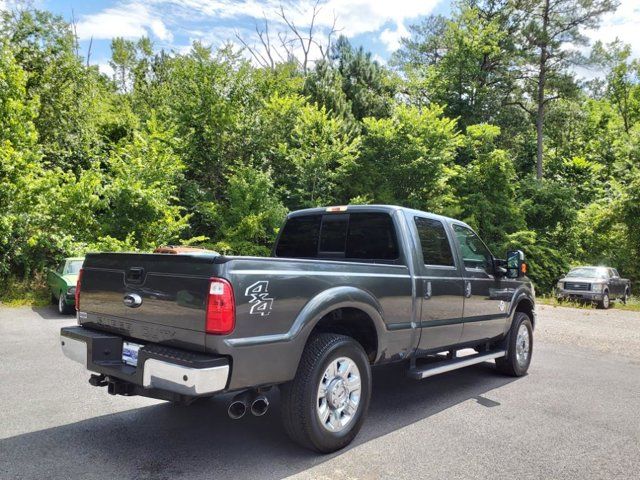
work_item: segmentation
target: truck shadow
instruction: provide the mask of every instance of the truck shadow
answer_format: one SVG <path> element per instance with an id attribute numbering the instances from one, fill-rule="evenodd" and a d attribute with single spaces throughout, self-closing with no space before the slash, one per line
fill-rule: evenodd
<path id="1" fill-rule="evenodd" d="M 480 408 L 496 408 L 501 405 L 484 395 L 515 380 L 496 373 L 492 365 L 482 364 L 422 381 L 410 380 L 404 376 L 405 368 L 402 364 L 374 369 L 373 395 L 368 417 L 356 441 L 345 450 L 326 456 L 320 456 L 302 449 L 289 441 L 280 423 L 278 390 L 270 391 L 271 409 L 263 418 L 245 417 L 234 422 L 226 416 L 227 397 L 198 402 L 188 407 L 175 406 L 165 403 L 103 416 L 0 440 L 0 476 L 7 478 L 142 478 L 150 479 L 190 478 L 278 479 L 306 470 L 367 442 L 419 421 L 426 421 L 437 413 L 469 400 L 475 400 Z M 425 435 L 442 435 L 437 430 L 426 428 Z"/>
<path id="2" fill-rule="evenodd" d="M 66 320 L 75 321 L 75 315 L 71 314 L 67 315 L 63 315 L 58 312 L 56 307 L 52 305 L 48 306 L 38 307 L 32 307 L 31 310 L 36 314 L 43 320 Z"/>

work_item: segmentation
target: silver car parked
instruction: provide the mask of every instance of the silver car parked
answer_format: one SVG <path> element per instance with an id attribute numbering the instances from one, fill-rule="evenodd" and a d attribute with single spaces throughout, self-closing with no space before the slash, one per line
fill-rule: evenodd
<path id="1" fill-rule="evenodd" d="M 630 280 L 621 278 L 617 270 L 609 267 L 595 266 L 583 266 L 574 268 L 558 281 L 556 287 L 556 295 L 559 300 L 569 299 L 593 302 L 597 303 L 598 307 L 605 309 L 609 308 L 612 301 L 619 299 L 625 304 L 631 293 L 631 287 Z"/>

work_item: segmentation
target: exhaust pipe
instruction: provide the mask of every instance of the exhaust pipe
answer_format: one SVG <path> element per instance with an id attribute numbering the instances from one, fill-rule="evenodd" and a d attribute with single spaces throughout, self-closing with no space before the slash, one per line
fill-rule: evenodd
<path id="1" fill-rule="evenodd" d="M 249 402 L 251 397 L 249 391 L 245 391 L 236 395 L 231 401 L 228 407 L 227 413 L 231 419 L 239 419 L 243 417 L 246 413 L 249 407 Z"/>
<path id="2" fill-rule="evenodd" d="M 262 394 L 257 395 L 251 403 L 251 413 L 255 416 L 263 416 L 267 411 L 269 407 L 269 402 L 266 396 Z"/>

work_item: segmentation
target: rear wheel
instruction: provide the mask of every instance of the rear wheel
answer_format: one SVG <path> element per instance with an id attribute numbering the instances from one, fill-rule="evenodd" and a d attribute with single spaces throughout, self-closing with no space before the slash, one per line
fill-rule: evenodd
<path id="1" fill-rule="evenodd" d="M 65 294 L 61 291 L 58 298 L 58 312 L 63 315 L 67 315 L 71 313 L 73 308 L 70 306 L 65 302 Z"/>
<path id="2" fill-rule="evenodd" d="M 625 291 L 624 294 L 622 298 L 622 303 L 626 305 L 628 300 L 630 296 L 630 291 L 628 287 L 624 289 L 626 290 Z"/>
<path id="3" fill-rule="evenodd" d="M 371 392 L 371 375 L 368 359 L 361 345 L 349 336 L 327 333 L 313 336 L 305 347 L 295 379 L 281 387 L 282 399 L 282 416 L 285 429 L 292 440 L 306 448 L 323 453 L 328 453 L 341 449 L 350 443 L 360 430 L 368 409 Z"/>
<path id="4" fill-rule="evenodd" d="M 604 290 L 602 300 L 601 299 L 598 303 L 598 308 L 603 309 L 608 309 L 610 306 L 610 301 L 609 292 Z"/>
<path id="5" fill-rule="evenodd" d="M 496 359 L 496 367 L 502 373 L 512 376 L 522 376 L 526 374 L 530 365 L 533 348 L 533 330 L 531 321 L 528 315 L 523 312 L 516 312 L 511 332 L 506 357 Z"/>

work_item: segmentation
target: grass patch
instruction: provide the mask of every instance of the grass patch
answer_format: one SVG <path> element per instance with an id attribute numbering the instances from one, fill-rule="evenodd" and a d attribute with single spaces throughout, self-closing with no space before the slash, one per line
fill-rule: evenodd
<path id="1" fill-rule="evenodd" d="M 31 306 L 37 307 L 49 305 L 51 296 L 43 277 L 37 274 L 33 279 L 25 280 L 18 280 L 14 278 L 7 279 L 0 288 L 0 305 L 12 307 Z"/>
<path id="2" fill-rule="evenodd" d="M 567 300 L 560 302 L 554 295 L 542 295 L 535 298 L 537 303 L 557 307 L 568 307 L 586 309 L 596 309 L 596 303 L 580 302 L 571 300 Z M 640 311 L 640 297 L 636 296 L 632 296 L 628 300 L 626 304 L 624 304 L 620 301 L 612 301 L 610 308 L 614 309 L 632 311 Z"/>

